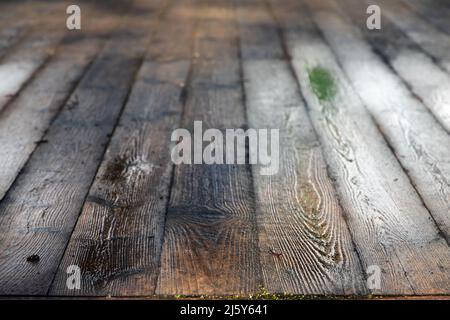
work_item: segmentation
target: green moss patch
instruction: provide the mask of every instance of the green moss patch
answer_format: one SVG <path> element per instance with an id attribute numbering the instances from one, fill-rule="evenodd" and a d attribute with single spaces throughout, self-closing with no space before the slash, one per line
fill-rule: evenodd
<path id="1" fill-rule="evenodd" d="M 309 79 L 313 91 L 318 98 L 322 101 L 329 101 L 333 99 L 336 94 L 336 86 L 333 78 L 329 71 L 324 68 L 320 67 L 316 67 L 308 71 Z"/>

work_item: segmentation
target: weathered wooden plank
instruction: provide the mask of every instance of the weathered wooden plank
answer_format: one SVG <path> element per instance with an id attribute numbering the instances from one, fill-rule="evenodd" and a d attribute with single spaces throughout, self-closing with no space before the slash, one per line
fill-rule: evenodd
<path id="1" fill-rule="evenodd" d="M 381 288 L 373 291 L 383 294 L 439 293 L 448 291 L 450 280 L 448 270 L 450 263 L 448 245 L 441 236 L 430 216 L 397 160 L 385 142 L 368 112 L 340 69 L 330 49 L 320 37 L 308 16 L 308 12 L 295 7 L 273 5 L 287 34 L 287 45 L 293 59 L 293 65 L 300 83 L 302 91 L 309 106 L 313 124 L 325 149 L 325 155 L 331 175 L 335 181 L 341 204 L 346 214 L 348 225 L 365 270 L 373 264 L 381 269 Z"/>
<path id="2" fill-rule="evenodd" d="M 171 8 L 159 27 L 148 53 L 147 59 L 140 71 L 127 104 L 109 145 L 95 180 L 92 186 L 50 292 L 51 295 L 116 296 L 149 296 L 154 294 L 158 276 L 166 210 L 169 196 L 173 165 L 170 158 L 170 133 L 179 126 L 182 112 L 182 102 L 180 98 L 188 75 L 191 59 L 194 17 L 187 15 L 193 9 L 185 3 L 178 3 Z M 80 290 L 69 290 L 66 285 L 67 275 L 66 271 L 69 265 L 80 266 L 82 279 Z M 177 47 L 177 60 L 166 60 L 174 48 Z M 164 56 L 162 60 L 158 59 L 157 55 Z"/>
<path id="3" fill-rule="evenodd" d="M 129 90 L 142 59 L 148 39 L 149 27 L 154 23 L 153 19 L 139 19 L 135 16 L 129 16 L 122 26 L 128 30 L 127 37 L 123 37 L 121 32 L 114 35 L 90 68 L 44 137 L 45 143 L 39 145 L 0 205 L 0 294 L 37 294 L 42 295 L 47 293 L 72 231 L 109 139 L 128 95 Z M 158 2 L 152 2 L 152 6 L 158 7 Z M 134 28 L 136 24 L 145 28 Z M 32 260 L 26 258 L 35 255 Z M 122 13 L 115 18 L 122 17 Z"/>
<path id="4" fill-rule="evenodd" d="M 184 164 L 176 166 L 167 216 L 157 293 L 162 294 L 242 294 L 257 291 L 261 281 L 253 194 L 250 167 L 246 165 L 193 165 Z M 203 129 L 214 128 L 221 130 L 228 128 L 244 128 L 245 120 L 239 71 L 236 24 L 234 8 L 226 1 L 204 2 L 196 6 L 196 14 L 202 17 L 197 30 L 192 78 L 188 86 L 185 109 L 183 114 L 182 127 L 192 131 L 194 120 L 202 120 Z"/>
<path id="5" fill-rule="evenodd" d="M 362 34 L 348 22 L 336 15 L 330 14 L 323 14 L 320 18 L 318 14 L 319 23 L 327 39 L 339 58 L 354 87 L 361 97 L 377 122 L 380 129 L 386 137 L 402 165 L 407 171 L 414 185 L 446 238 L 450 241 L 450 186 L 449 182 L 450 170 L 450 149 L 443 146 L 450 145 L 450 136 L 435 120 L 427 111 L 426 107 L 410 93 L 408 89 L 401 81 L 378 56 L 373 53 L 369 45 L 363 41 Z M 372 39 L 371 43 L 379 50 L 389 51 L 387 59 L 401 59 L 402 54 L 408 55 L 408 51 L 399 50 L 383 41 L 383 35 L 379 34 L 376 39 Z M 353 6 L 349 5 L 345 7 L 345 12 L 349 12 Z M 401 41 L 401 37 L 397 36 L 395 41 Z M 391 30 L 383 28 L 383 33 Z M 409 66 L 413 69 L 418 66 Z M 395 32 L 389 34 L 395 36 Z"/>
<path id="6" fill-rule="evenodd" d="M 402 3 L 398 1 L 390 1 L 378 0 L 383 9 L 383 14 L 387 17 L 404 32 L 415 42 L 427 52 L 434 57 L 443 68 L 448 72 L 450 72 L 450 36 L 440 31 L 423 19 L 417 15 Z"/>
<path id="7" fill-rule="evenodd" d="M 0 2 L 0 19 L 4 20 L 5 19 L 10 18 L 15 12 L 15 10 L 19 9 L 23 5 L 24 1 L 19 1 L 21 0 L 17 1 L 4 1 Z"/>
<path id="8" fill-rule="evenodd" d="M 278 173 L 272 176 L 264 176 L 260 174 L 260 167 L 256 165 L 252 166 L 257 199 L 258 227 L 262 269 L 265 289 L 271 292 L 298 294 L 360 294 L 365 292 L 364 276 L 330 178 L 329 178 L 320 145 L 307 113 L 295 79 L 290 69 L 289 61 L 279 59 L 284 56 L 273 18 L 264 3 L 252 1 L 239 6 L 240 35 L 243 60 L 243 68 L 248 121 L 251 128 L 271 128 L 280 130 L 280 168 Z M 282 254 L 277 257 L 274 252 Z"/>
<path id="9" fill-rule="evenodd" d="M 66 3 L 62 2 L 57 2 L 53 4 L 49 4 L 41 14 L 39 22 L 34 25 L 34 31 L 29 35 L 19 44 L 7 52 L 7 55 L 1 60 L 0 67 L 0 111 L 4 108 L 6 104 L 16 96 L 24 85 L 35 73 L 51 56 L 54 52 L 55 48 L 64 35 L 67 30 L 65 27 L 65 16 L 54 12 L 61 11 L 65 8 Z M 21 19 L 31 18 L 26 15 Z M 8 40 L 6 46 L 11 45 Z"/>
<path id="10" fill-rule="evenodd" d="M 421 16 L 429 23 L 435 27 L 450 35 L 450 24 L 449 20 L 450 16 L 450 6 L 445 1 L 427 0 L 405 0 L 401 2 L 403 2 L 407 7 L 412 9 L 416 13 Z"/>
<path id="11" fill-rule="evenodd" d="M 21 95 L 11 103 L 9 107 L 0 115 L 0 143 L 2 150 L 0 157 L 0 200 L 4 196 L 32 152 L 41 141 L 42 136 L 61 105 L 69 94 L 78 78 L 82 75 L 85 67 L 91 60 L 96 50 L 96 45 L 88 43 L 84 46 L 65 46 L 55 58 L 39 76 L 33 80 Z"/>
<path id="12" fill-rule="evenodd" d="M 378 31 L 367 30 L 364 26 L 361 30 L 372 47 L 387 61 L 403 80 L 407 83 L 409 87 L 422 101 L 430 110 L 442 126 L 450 133 L 450 76 L 444 71 L 426 54 L 402 32 L 386 19 L 383 23 L 382 30 Z M 359 11 L 362 7 L 351 6 L 346 4 L 346 12 L 351 12 L 352 8 Z M 426 128 L 428 120 L 424 121 L 421 115 L 417 115 L 421 118 L 419 120 Z M 361 24 L 364 18 L 359 20 L 357 16 L 353 15 L 353 19 L 357 19 Z M 361 4 L 360 0 L 353 2 Z"/>
<path id="13" fill-rule="evenodd" d="M 98 37 L 99 34 L 107 34 L 117 27 L 118 19 L 111 19 L 110 14 L 100 11 L 88 6 L 83 6 L 84 21 L 87 25 L 82 32 L 70 33 L 65 37 L 52 58 L 42 70 L 34 76 L 18 97 L 11 102 L 9 106 L 0 115 L 0 144 L 2 148 L 0 155 L 0 200 L 4 196 L 25 163 L 37 145 L 41 143 L 41 139 L 53 119 L 58 113 L 86 68 L 105 42 L 104 37 Z M 95 15 L 95 23 L 89 20 Z"/>

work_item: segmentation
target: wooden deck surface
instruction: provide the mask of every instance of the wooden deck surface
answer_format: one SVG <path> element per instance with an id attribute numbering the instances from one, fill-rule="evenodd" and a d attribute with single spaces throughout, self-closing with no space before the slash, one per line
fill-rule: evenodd
<path id="1" fill-rule="evenodd" d="M 80 0 L 82 30 L 68 31 L 66 25 L 68 1 L 1 1 L 0 7 L 0 296 L 107 296 L 145 297 L 170 295 L 245 296 L 270 293 L 296 295 L 343 296 L 450 296 L 450 3 L 442 0 L 232 0 Z M 170 156 L 172 131 L 178 128 L 192 129 L 196 120 L 203 120 L 203 128 L 271 128 L 280 130 L 280 169 L 276 175 L 261 176 L 259 165 L 174 165 Z M 367 5 L 376 3 L 381 6 L 382 30 L 366 29 Z M 68 268 L 75 265 L 81 269 L 81 288 L 73 290 L 67 286 Z M 333 83 L 328 96 L 322 96 L 313 82 L 316 71 Z M 380 271 L 381 286 L 375 289 L 367 282 L 375 265 Z"/>

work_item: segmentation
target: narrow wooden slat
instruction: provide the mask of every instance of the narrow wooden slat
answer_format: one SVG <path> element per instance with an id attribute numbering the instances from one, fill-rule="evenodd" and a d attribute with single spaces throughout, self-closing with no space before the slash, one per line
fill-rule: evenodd
<path id="1" fill-rule="evenodd" d="M 250 167 L 246 165 L 185 165 L 176 166 L 167 216 L 157 293 L 162 294 L 243 294 L 257 291 L 261 281 L 253 194 Z M 193 123 L 196 119 L 203 121 L 203 130 L 214 128 L 221 130 L 228 128 L 244 128 L 245 120 L 239 71 L 236 22 L 234 9 L 228 1 L 204 1 L 196 6 L 195 13 L 202 18 L 197 32 L 192 79 L 188 84 L 187 100 L 181 127 L 186 128 L 192 133 Z"/>
<path id="2" fill-rule="evenodd" d="M 398 1 L 391 1 L 379 0 L 383 10 L 383 14 L 387 17 L 421 47 L 432 56 L 437 59 L 441 66 L 448 72 L 450 72 L 450 36 L 440 31 L 423 19 L 414 13 L 402 3 Z"/>
<path id="3" fill-rule="evenodd" d="M 450 280 L 447 270 L 450 266 L 450 254 L 447 243 L 440 235 L 429 214 L 411 185 L 408 178 L 385 142 L 372 119 L 340 69 L 331 51 L 320 37 L 311 21 L 305 8 L 273 5 L 287 35 L 287 44 L 301 88 L 310 109 L 313 124 L 325 149 L 325 155 L 331 175 L 335 180 L 340 202 L 346 214 L 348 225 L 363 264 L 364 270 L 373 264 L 381 269 L 381 289 L 373 291 L 382 294 L 403 294 L 424 293 L 428 294 L 448 291 Z"/>
<path id="4" fill-rule="evenodd" d="M 189 70 L 193 36 L 193 16 L 188 14 L 193 10 L 187 4 L 179 2 L 172 6 L 161 24 L 149 50 L 146 61 L 140 71 L 129 100 L 112 138 L 96 178 L 91 188 L 82 212 L 69 244 L 50 293 L 51 295 L 118 296 L 149 296 L 154 294 L 159 269 L 164 223 L 173 167 L 170 157 L 170 136 L 172 131 L 178 127 L 182 112 L 182 103 L 180 98 Z M 82 272 L 81 290 L 69 290 L 66 285 L 67 275 L 66 271 L 69 265 L 78 265 Z M 176 60 L 167 60 L 175 46 L 178 53 Z M 162 60 L 156 57 L 163 56 Z"/>
<path id="5" fill-rule="evenodd" d="M 98 37 L 99 34 L 107 34 L 117 27 L 118 19 L 111 19 L 109 14 L 88 6 L 83 6 L 84 20 L 86 26 L 83 32 L 70 33 L 63 39 L 62 43 L 46 66 L 34 77 L 17 98 L 10 103 L 9 107 L 0 114 L 0 144 L 2 148 L 0 155 L 0 200 L 4 196 L 32 152 L 41 141 L 42 137 L 53 119 L 56 115 L 86 68 L 105 42 L 104 37 Z M 91 17 L 95 16 L 95 22 L 91 22 Z"/>
<path id="6" fill-rule="evenodd" d="M 399 160 L 407 172 L 445 237 L 450 241 L 450 186 L 449 182 L 450 170 L 450 148 L 443 147 L 450 144 L 450 136 L 435 120 L 423 104 L 412 95 L 397 76 L 391 71 L 363 40 L 362 35 L 345 20 L 336 15 L 324 13 L 319 19 L 319 24 L 322 28 L 324 33 L 340 60 L 353 85 L 371 112 L 393 149 Z M 378 35 L 378 40 L 373 40 L 373 45 L 382 51 L 391 48 L 395 59 L 404 53 L 390 46 L 382 48 L 382 35 Z M 351 10 L 351 6 L 346 6 L 345 11 Z M 396 37 L 396 42 L 401 41 L 401 37 Z M 418 66 L 408 66 L 413 69 Z"/>
<path id="7" fill-rule="evenodd" d="M 35 73 L 51 56 L 54 52 L 55 48 L 64 35 L 67 30 L 65 26 L 65 16 L 61 14 L 57 14 L 58 11 L 65 12 L 64 8 L 67 4 L 64 2 L 58 2 L 51 5 L 43 12 L 41 14 L 39 22 L 34 25 L 34 31 L 24 39 L 20 44 L 8 51 L 6 56 L 0 62 L 0 112 L 6 104 L 16 96 L 24 85 Z M 25 15 L 22 19 L 26 19 L 29 16 Z"/>
<path id="8" fill-rule="evenodd" d="M 93 179 L 107 143 L 126 100 L 132 82 L 141 62 L 148 39 L 149 28 L 155 20 L 130 16 L 122 26 L 128 31 L 127 37 L 123 37 L 121 31 L 113 36 L 86 74 L 59 115 L 55 120 L 44 138 L 47 142 L 39 145 L 17 179 L 13 186 L 0 204 L 0 294 L 46 294 L 57 269 L 87 193 Z M 28 256 L 39 255 L 39 261 L 27 261 Z M 152 6 L 158 7 L 158 2 L 152 2 Z M 116 16 L 119 20 L 123 13 Z"/>
<path id="9" fill-rule="evenodd" d="M 294 77 L 289 68 L 289 61 L 280 59 L 283 55 L 274 21 L 263 2 L 259 1 L 245 2 L 239 9 L 241 42 L 247 106 L 247 115 L 250 128 L 272 128 L 280 130 L 280 171 L 272 176 L 261 176 L 259 166 L 252 166 L 257 199 L 258 226 L 262 268 L 265 289 L 271 292 L 298 294 L 361 294 L 365 292 L 365 282 L 359 259 L 356 253 L 330 178 L 329 178 L 319 142 L 312 127 Z M 277 257 L 273 252 L 282 254 Z M 262 57 L 259 52 L 266 52 Z"/>

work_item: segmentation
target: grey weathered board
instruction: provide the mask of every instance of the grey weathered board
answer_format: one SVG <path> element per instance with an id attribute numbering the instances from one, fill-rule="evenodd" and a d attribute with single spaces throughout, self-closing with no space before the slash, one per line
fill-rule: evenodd
<path id="1" fill-rule="evenodd" d="M 265 289 L 271 292 L 298 294 L 361 294 L 365 292 L 364 275 L 330 178 L 329 179 L 321 148 L 308 116 L 286 53 L 283 48 L 276 25 L 268 6 L 257 6 L 259 1 L 239 1 L 239 10 L 240 34 L 248 123 L 250 128 L 267 128 L 278 129 L 280 133 L 280 165 L 279 172 L 272 176 L 261 175 L 260 166 L 254 165 L 252 170 L 255 184 L 261 263 Z"/>
<path id="2" fill-rule="evenodd" d="M 342 12 L 349 15 L 353 20 L 355 26 L 358 26 L 368 42 L 375 50 L 398 74 L 431 111 L 445 129 L 450 133 L 450 93 L 448 89 L 450 86 L 450 75 L 436 65 L 432 58 L 428 55 L 403 32 L 388 19 L 383 19 L 382 30 L 370 30 L 365 27 L 366 16 L 362 14 L 367 4 L 363 1 L 350 0 L 338 2 L 342 5 Z"/>
<path id="3" fill-rule="evenodd" d="M 450 7 L 447 1 L 425 0 L 401 0 L 404 4 L 435 27 L 439 29 L 448 34 L 450 34 Z"/>
<path id="4" fill-rule="evenodd" d="M 161 261 L 161 269 L 157 289 L 157 294 L 241 294 L 257 292 L 261 282 L 253 189 L 250 167 L 246 165 L 194 165 L 182 164 L 175 168 L 173 183 L 167 215 Z M 196 32 L 192 73 L 190 80 L 187 84 L 188 88 L 181 126 L 192 131 L 194 119 L 203 121 L 203 129 L 214 128 L 221 130 L 228 128 L 242 128 L 246 125 L 238 57 L 238 36 L 234 8 L 229 1 L 200 1 L 195 11 L 201 18 Z"/>
<path id="5" fill-rule="evenodd" d="M 13 100 L 23 86 L 52 55 L 58 43 L 66 32 L 64 15 L 55 14 L 59 11 L 63 10 L 65 2 L 58 2 L 53 4 L 41 13 L 45 18 L 41 21 L 36 22 L 32 29 L 25 39 L 5 52 L 4 56 L 0 61 L 0 112 L 9 101 Z M 25 18 L 33 19 L 29 15 L 25 15 Z"/>
<path id="6" fill-rule="evenodd" d="M 148 36 L 148 30 L 138 29 L 124 38 L 119 31 L 111 38 L 99 56 L 89 69 L 44 137 L 45 142 L 38 146 L 0 205 L 0 294 L 46 294 L 49 288 L 74 226 L 87 193 L 112 132 L 126 100 L 135 75 L 141 63 Z M 39 261 L 27 261 L 27 257 L 39 255 Z M 136 24 L 136 19 L 131 15 L 126 21 Z M 141 22 L 141 26 L 145 27 L 149 24 Z"/>
<path id="7" fill-rule="evenodd" d="M 325 155 L 331 175 L 336 181 L 336 185 L 344 211 L 364 268 L 374 265 L 378 266 L 383 272 L 381 279 L 381 292 L 393 294 L 410 293 L 431 293 L 443 283 L 450 283 L 449 275 L 445 272 L 450 264 L 448 245 L 440 235 L 427 210 L 423 205 L 406 175 L 384 140 L 376 125 L 339 67 L 331 51 L 319 34 L 309 18 L 307 11 L 285 6 L 273 6 L 287 30 L 287 43 L 300 84 L 302 91 L 309 106 L 313 124 L 325 149 Z M 324 96 L 318 96 L 310 82 L 310 74 L 316 67 L 328 73 L 334 87 Z M 311 6 L 321 5 L 310 1 Z"/>
<path id="8" fill-rule="evenodd" d="M 406 33 L 407 35 L 427 52 L 432 55 L 443 68 L 448 72 L 450 72 L 450 36 L 436 28 L 427 21 L 414 12 L 403 3 L 399 1 L 379 0 L 380 5 L 383 7 L 383 14 L 387 16 L 390 20 Z"/>
<path id="9" fill-rule="evenodd" d="M 171 5 L 158 28 L 124 110 L 121 119 L 116 128 L 94 182 L 91 187 L 80 217 L 74 231 L 50 293 L 51 295 L 122 296 L 148 296 L 154 294 L 159 271 L 160 259 L 166 209 L 169 196 L 172 167 L 168 142 L 172 131 L 178 127 L 182 112 L 182 92 L 189 72 L 194 18 L 187 15 L 190 1 Z M 67 275 L 66 270 L 71 265 L 78 265 L 82 271 L 81 290 L 69 290 L 66 285 Z M 179 49 L 177 56 L 172 56 L 175 47 Z"/>

